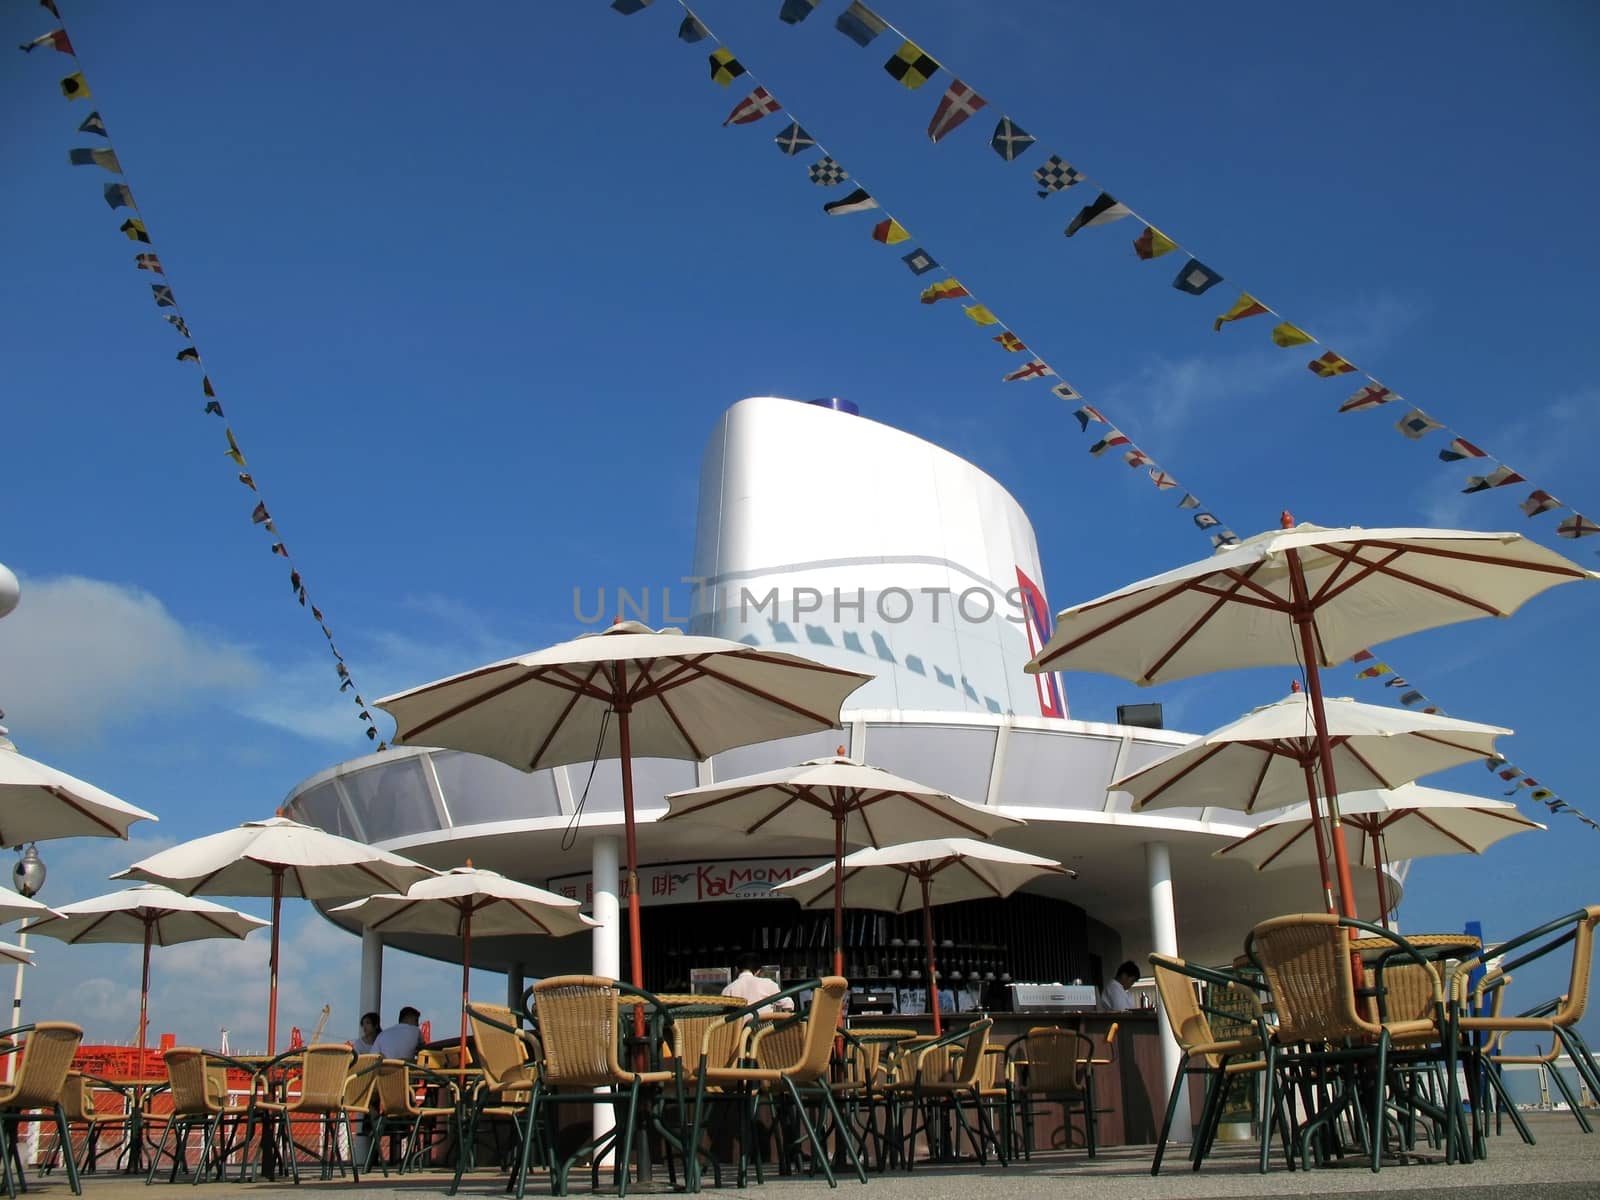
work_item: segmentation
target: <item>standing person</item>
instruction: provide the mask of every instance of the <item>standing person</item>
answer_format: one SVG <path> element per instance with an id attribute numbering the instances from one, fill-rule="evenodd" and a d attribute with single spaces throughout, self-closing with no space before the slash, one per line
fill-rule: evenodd
<path id="1" fill-rule="evenodd" d="M 746 1005 L 755 1003 L 782 990 L 777 983 L 757 974 L 762 964 L 759 954 L 746 952 L 736 961 L 737 975 L 722 991 L 722 995 L 741 999 Z M 765 1016 L 771 1013 L 775 1007 L 792 1012 L 794 1007 L 792 998 L 786 997 L 773 1004 L 760 1008 L 758 1015 Z"/>
<path id="2" fill-rule="evenodd" d="M 1122 1012 L 1134 1010 L 1135 1006 L 1130 990 L 1140 977 L 1140 970 L 1133 961 L 1126 961 L 1118 967 L 1113 979 L 1101 989 L 1099 1008 L 1103 1011 Z"/>
<path id="3" fill-rule="evenodd" d="M 420 1013 L 415 1007 L 407 1006 L 400 1010 L 397 1023 L 382 1030 L 373 1043 L 373 1050 L 387 1059 L 397 1059 L 409 1062 L 414 1061 L 421 1044 Z"/>
<path id="4" fill-rule="evenodd" d="M 358 1055 L 374 1052 L 374 1045 L 381 1032 L 380 1015 L 376 1012 L 367 1012 L 360 1017 L 360 1031 L 358 1037 L 352 1041 L 353 1051 Z"/>

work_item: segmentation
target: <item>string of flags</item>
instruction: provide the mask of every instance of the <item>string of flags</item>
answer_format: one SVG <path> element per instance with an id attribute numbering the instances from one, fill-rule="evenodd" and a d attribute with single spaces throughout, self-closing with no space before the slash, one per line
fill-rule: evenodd
<path id="1" fill-rule="evenodd" d="M 1402 396 L 1247 290 L 1241 290 L 1236 300 L 1213 321 L 1215 332 L 1225 325 L 1260 316 L 1274 317 L 1269 336 L 1278 348 L 1316 347 L 1306 367 L 1319 378 L 1358 376 L 1361 386 L 1338 407 L 1343 414 L 1394 404 L 1404 404 L 1404 413 L 1393 426 L 1405 438 L 1420 442 L 1441 435 L 1448 444 L 1436 454 L 1446 464 L 1465 462 L 1477 472 L 1464 479 L 1464 495 L 1522 484 L 1532 487 L 1518 505 L 1527 519 L 1557 512 L 1556 535 L 1571 540 L 1600 534 L 1600 523 L 1538 486 L 1496 454 L 1404 400 Z M 1177 252 L 1186 259 L 1171 283 L 1174 290 L 1200 297 L 1225 281 L 1224 276 L 1081 170 L 1053 153 L 1032 173 L 1038 197 L 1045 198 L 1083 184 L 1098 193 L 1073 216 L 1063 231 L 1066 237 L 1132 217 L 1143 227 L 1132 243 L 1136 256 L 1145 262 Z M 863 49 L 887 33 L 901 42 L 884 63 L 884 71 L 908 90 L 921 89 L 944 69 L 952 80 L 940 98 L 927 130 L 931 141 L 938 142 L 988 105 L 988 101 L 931 55 L 929 51 L 860 0 L 852 0 L 836 19 L 834 28 Z M 1009 114 L 1001 114 L 988 143 L 1002 160 L 1013 163 L 1037 143 Z M 812 0 L 784 0 L 778 16 L 788 24 L 800 24 L 818 5 Z M 679 36 L 688 42 L 708 37 L 705 25 L 687 7 Z M 615 0 L 612 7 L 625 14 L 643 10 L 648 0 Z M 725 85 L 732 79 L 718 76 L 714 65 L 712 75 Z"/>
<path id="2" fill-rule="evenodd" d="M 1054 378 L 1051 393 L 1077 405 L 1072 412 L 1083 434 L 1096 427 L 1089 454 L 1098 458 L 1114 451 L 1133 469 L 1143 469 L 1156 490 L 1179 494 L 1177 505 L 1218 550 L 1237 543 L 1240 539 L 1190 491 L 1067 382 L 1012 329 L 982 303 L 962 304 L 963 313 L 980 328 L 999 330 L 989 335 L 1004 353 L 1028 353 L 1027 361 L 1002 375 L 1002 383 Z M 823 156 L 807 168 L 811 183 L 826 187 L 857 184 L 845 197 L 822 205 L 825 214 L 838 215 L 882 208 L 860 179 L 854 179 L 725 45 L 718 44 L 708 57 L 712 81 L 725 88 L 744 75 L 756 86 L 736 105 L 723 125 L 746 125 L 780 113 L 788 121 L 772 140 L 782 154 L 793 158 L 811 150 Z M 988 104 L 969 85 L 955 79 L 943 95 L 927 130 L 935 143 Z M 941 69 L 939 63 L 896 29 L 903 42 L 884 69 L 909 90 L 921 87 Z M 1490 765 L 1517 793 L 1524 789 L 1552 813 L 1567 811 L 1594 829 L 1600 824 L 1502 758 Z M 1071 219 L 1064 232 L 1070 237 L 1084 230 L 1138 215 L 1103 189 Z M 863 48 L 893 27 L 859 0 L 853 0 L 836 21 L 836 28 Z M 1041 199 L 1086 181 L 1087 176 L 1053 154 L 1033 173 Z M 1001 115 L 989 144 L 1008 163 L 1023 155 L 1036 141 L 1007 115 Z M 1178 290 L 1200 296 L 1222 281 L 1221 275 L 1191 255 L 1173 283 Z M 923 304 L 976 299 L 958 277 L 951 275 L 924 286 L 919 297 Z M 1146 222 L 1133 247 L 1141 259 L 1152 259 L 1183 248 L 1173 239 Z M 683 14 L 677 36 L 687 44 L 718 40 L 685 0 L 676 0 Z M 1214 329 L 1252 316 L 1279 314 L 1250 295 L 1244 294 L 1214 321 Z M 916 240 L 898 219 L 885 213 L 870 231 L 873 241 L 892 246 Z M 1331 350 L 1312 359 L 1309 368 L 1323 378 L 1356 373 L 1358 368 Z M 901 260 L 916 278 L 946 269 L 921 245 L 901 255 Z M 1283 348 L 1317 343 L 1312 334 L 1282 319 L 1269 334 Z M 1403 688 L 1399 702 L 1431 713 L 1443 711 L 1398 676 L 1387 684 Z M 1391 402 L 1399 398 L 1369 375 L 1362 407 Z M 1562 505 L 1538 489 L 1523 505 L 1530 516 Z M 1409 436 L 1420 437 L 1445 426 L 1415 411 Z M 1497 473 L 1515 474 L 1502 464 L 1469 492 L 1518 481 Z M 1486 457 L 1462 437 L 1454 437 L 1447 451 L 1461 458 Z M 612 7 L 626 16 L 647 6 L 648 0 L 613 0 Z M 1574 513 L 1575 530 L 1561 536 L 1578 537 L 1597 531 L 1579 514 Z M 1378 662 L 1358 673 L 1361 679 L 1393 674 L 1392 669 Z M 814 0 L 797 0 L 806 10 L 788 22 L 796 25 L 816 7 Z M 1352 662 L 1373 662 L 1373 652 L 1363 649 Z"/>
<path id="3" fill-rule="evenodd" d="M 1543 784 L 1502 755 L 1496 755 L 1486 761 L 1485 766 L 1503 782 L 1511 784 L 1511 788 L 1503 793 L 1506 797 L 1526 796 L 1528 800 L 1543 805 L 1550 814 L 1567 813 L 1592 829 L 1600 830 L 1600 824 L 1566 800 L 1553 789 Z M 1367 664 L 1355 673 L 1357 679 L 1372 681 L 1379 686 L 1397 691 L 1400 705 L 1432 715 L 1450 715 L 1388 663 L 1379 659 L 1371 649 L 1365 649 L 1352 656 L 1351 664 Z"/>
<path id="4" fill-rule="evenodd" d="M 387 749 L 322 610 L 311 598 L 298 567 L 271 514 L 245 452 L 227 418 L 200 351 L 159 256 L 153 249 L 137 249 L 133 258 L 135 269 L 153 274 L 164 281 L 150 284 L 152 300 L 164 320 L 188 343 L 175 353 L 176 362 L 195 365 L 201 371 L 200 390 L 205 400 L 202 413 L 222 421 L 223 455 L 234 464 L 239 484 L 247 490 L 253 503 L 250 516 L 251 525 L 260 527 L 269 538 L 270 553 L 285 560 L 293 596 L 315 619 L 333 657 L 339 692 L 350 692 L 368 741 L 376 742 L 379 750 Z M 124 209 L 132 213 L 117 228 L 136 247 L 153 247 L 152 236 L 133 195 L 101 114 L 94 110 L 77 126 L 78 132 L 106 139 L 106 145 L 70 148 L 67 159 L 70 165 L 99 167 L 116 178 L 103 184 L 103 196 L 113 212 Z M 60 80 L 60 91 L 69 102 L 94 96 L 63 25 L 19 47 L 24 53 L 47 47 L 72 57 L 77 68 Z M 60 14 L 53 0 L 40 0 L 40 5 L 60 22 Z"/>
<path id="5" fill-rule="evenodd" d="M 825 214 L 836 217 L 873 211 L 880 218 L 870 228 L 871 240 L 890 247 L 911 243 L 899 258 L 915 278 L 948 271 L 902 222 L 884 210 L 880 200 L 807 131 L 795 113 L 782 103 L 683 0 L 676 0 L 683 15 L 677 37 L 688 44 L 714 44 L 707 57 L 710 79 L 728 89 L 737 80 L 752 89 L 737 101 L 723 122 L 723 126 L 750 126 L 772 115 L 787 121 L 772 139 L 779 152 L 789 157 L 818 154 L 806 167 L 807 179 L 815 185 L 845 193 L 820 205 Z M 1073 411 L 1084 433 L 1093 424 L 1107 429 L 1088 449 L 1097 458 L 1114 449 L 1130 468 L 1145 471 L 1158 491 L 1180 490 L 1179 482 L 1093 406 L 1048 361 L 1029 349 L 1023 338 L 979 299 L 953 274 L 923 285 L 919 298 L 924 305 L 963 300 L 962 313 L 1006 353 L 1028 352 L 1028 360 L 999 375 L 1003 384 L 1046 380 L 1054 397 L 1079 406 Z M 946 89 L 929 124 L 929 136 L 937 141 L 988 104 L 974 90 L 957 80 Z M 886 71 L 904 86 L 915 91 L 940 71 L 940 65 L 907 38 L 885 65 Z M 838 18 L 837 27 L 863 47 L 890 26 L 863 4 L 853 4 Z M 1188 490 L 1181 490 L 1180 508 L 1192 511 L 1193 524 L 1218 548 L 1240 540 Z M 629 16 L 648 6 L 638 0 L 613 0 L 612 9 Z M 1071 168 L 1057 160 L 1060 169 L 1045 177 L 1053 187 L 1072 174 Z M 791 22 L 796 25 L 817 6 L 811 4 Z M 1013 138 L 1027 137 L 1015 130 Z"/>

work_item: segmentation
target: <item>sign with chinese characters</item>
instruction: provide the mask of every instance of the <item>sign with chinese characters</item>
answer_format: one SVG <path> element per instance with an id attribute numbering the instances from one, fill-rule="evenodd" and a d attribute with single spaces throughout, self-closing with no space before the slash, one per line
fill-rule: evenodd
<path id="1" fill-rule="evenodd" d="M 640 905 L 690 904 L 709 901 L 785 898 L 784 893 L 773 893 L 774 887 L 830 860 L 813 858 L 769 858 L 659 864 L 639 867 Z M 587 873 L 550 877 L 547 888 L 590 909 L 594 899 L 592 874 Z M 626 887 L 619 873 L 618 896 L 626 900 Z"/>

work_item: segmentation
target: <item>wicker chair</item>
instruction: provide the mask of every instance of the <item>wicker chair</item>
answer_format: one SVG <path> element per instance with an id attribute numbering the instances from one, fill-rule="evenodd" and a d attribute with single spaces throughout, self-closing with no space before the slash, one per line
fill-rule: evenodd
<path id="1" fill-rule="evenodd" d="M 1307 1080 L 1333 1087 L 1334 1099 L 1303 1124 L 1297 1135 L 1297 1154 L 1309 1170 L 1314 1148 L 1321 1154 L 1327 1143 L 1322 1136 L 1348 1114 L 1369 1151 L 1372 1171 L 1380 1169 L 1389 1098 L 1405 1105 L 1407 1122 L 1418 1112 L 1441 1124 L 1447 1162 L 1461 1149 L 1460 1107 L 1455 1096 L 1456 1039 L 1449 1035 L 1441 981 L 1425 958 L 1396 933 L 1350 918 L 1318 913 L 1284 916 L 1261 923 L 1248 935 L 1246 952 L 1265 977 L 1278 1016 L 1268 1046 L 1275 1063 L 1302 1080 L 1302 1098 L 1313 1096 Z M 1442 1062 L 1445 1070 L 1445 1104 L 1439 1106 L 1413 1090 L 1388 1089 L 1391 1046 L 1399 1045 L 1396 1063 Z M 1353 976 L 1351 934 L 1357 930 L 1391 947 L 1378 956 L 1369 996 L 1358 996 Z M 1388 1010 L 1387 977 L 1402 978 L 1396 967 L 1406 969 L 1396 1013 Z M 1275 1111 L 1279 1070 L 1267 1071 L 1265 1112 Z M 1375 1067 L 1376 1090 L 1367 1087 L 1361 1070 L 1368 1063 Z M 1422 989 L 1428 1015 L 1421 1015 L 1410 989 Z"/>
<path id="2" fill-rule="evenodd" d="M 1095 1157 L 1098 1150 L 1092 1067 L 1094 1041 L 1077 1030 L 1053 1026 L 1040 1026 L 1006 1044 L 1006 1054 L 1011 1094 L 1023 1157 L 1030 1160 L 1034 1147 L 1036 1108 L 1054 1104 L 1062 1108 L 1062 1146 L 1070 1145 L 1073 1110 L 1083 1114 L 1085 1147 L 1089 1158 Z"/>
<path id="3" fill-rule="evenodd" d="M 1181 1052 L 1151 1167 L 1152 1176 L 1159 1173 L 1179 1098 L 1192 1074 L 1206 1077 L 1205 1097 L 1191 1150 L 1192 1168 L 1198 1172 L 1213 1142 L 1228 1095 L 1238 1077 L 1272 1071 L 1272 1048 L 1263 1031 L 1260 1006 L 1249 987 L 1239 978 L 1154 953 L 1149 956 L 1161 1005 Z M 1196 984 L 1202 983 L 1249 1002 L 1256 1019 L 1248 1025 L 1240 1022 L 1235 1009 L 1202 1005 Z M 1266 1171 L 1270 1146 L 1270 1120 L 1281 1116 L 1275 1105 L 1269 1102 L 1261 1123 L 1260 1170 Z M 1212 1027 L 1212 1017 L 1229 1025 L 1220 1033 Z"/>
<path id="4" fill-rule="evenodd" d="M 831 1052 L 848 984 L 841 976 L 803 982 L 718 1018 L 722 1025 L 741 1025 L 778 999 L 811 992 L 811 1006 L 805 1017 L 784 1019 L 774 1028 L 785 1030 L 765 1051 L 765 1058 L 714 1066 L 713 1056 L 720 1052 L 722 1035 L 714 1025 L 703 1034 L 700 1060 L 694 1071 L 695 1087 L 692 1127 L 686 1144 L 698 1147 L 709 1101 L 718 1098 L 738 1106 L 741 1125 L 741 1153 L 739 1186 L 745 1186 L 745 1152 L 753 1137 L 755 1110 L 764 1090 L 770 1095 L 784 1094 L 794 1104 L 812 1153 L 813 1166 L 819 1166 L 831 1187 L 838 1186 L 824 1143 L 805 1110 L 808 1099 L 817 1103 L 832 1119 L 835 1130 L 845 1130 L 828 1079 Z M 867 1180 L 852 1138 L 843 1135 L 840 1140 L 862 1183 Z M 686 1160 L 691 1190 L 700 1190 L 699 1165 L 692 1156 Z M 804 1028 L 804 1037 L 796 1039 L 790 1030 Z M 752 1038 L 752 1056 L 757 1052 Z"/>
<path id="5" fill-rule="evenodd" d="M 887 1085 L 893 1080 L 897 1047 L 918 1037 L 917 1031 L 911 1029 L 874 1027 L 843 1032 L 845 1055 L 839 1077 L 830 1085 L 836 1101 L 850 1126 L 860 1156 L 865 1159 L 870 1147 L 875 1148 L 877 1169 L 884 1170 L 890 1147 L 886 1126 L 889 1103 Z"/>
<path id="6" fill-rule="evenodd" d="M 455 1195 L 465 1171 L 471 1165 L 479 1128 L 484 1119 L 510 1122 L 514 1131 L 512 1176 L 508 1188 L 515 1187 L 517 1196 L 523 1196 L 527 1170 L 539 1132 L 534 1122 L 533 1101 L 541 1052 L 537 1040 L 520 1028 L 520 1015 L 508 1007 L 474 1004 L 467 1009 L 474 1042 L 476 1064 L 484 1075 L 463 1115 L 460 1125 L 462 1135 L 455 1173 L 446 1194 Z"/>
<path id="7" fill-rule="evenodd" d="M 62 1108 L 67 1121 L 68 1135 L 66 1140 L 59 1139 L 50 1147 L 49 1156 L 40 1169 L 42 1175 L 54 1170 L 64 1155 L 75 1156 L 80 1174 L 94 1173 L 100 1152 L 99 1139 L 109 1131 L 121 1132 L 125 1139 L 131 1118 L 127 1111 L 101 1112 L 97 1105 L 98 1088 L 92 1078 L 77 1070 L 71 1070 L 62 1091 Z M 74 1146 L 71 1135 L 74 1127 L 83 1130 L 81 1151 Z"/>
<path id="8" fill-rule="evenodd" d="M 987 1151 L 992 1146 L 1002 1167 L 1008 1163 L 1009 1151 L 997 1135 L 980 1095 L 980 1082 L 984 1069 L 986 1044 L 993 1020 L 984 1019 L 908 1051 L 897 1079 L 888 1088 L 898 1158 L 909 1172 L 914 1164 L 917 1133 L 928 1135 L 930 1155 L 934 1152 L 934 1135 L 942 1126 L 941 1117 L 948 1115 L 966 1138 L 979 1162 L 987 1162 Z M 976 1120 L 976 1126 L 967 1119 L 968 1106 Z M 949 1148 L 958 1152 L 959 1140 Z"/>
<path id="9" fill-rule="evenodd" d="M 464 1139 L 460 1138 L 460 1098 L 458 1086 L 451 1078 L 397 1059 L 379 1061 L 373 1076 L 382 1111 L 373 1130 L 366 1168 L 370 1171 L 372 1156 L 377 1153 L 381 1164 L 380 1144 L 384 1133 L 392 1126 L 405 1130 L 399 1173 L 404 1175 L 408 1168 L 424 1165 L 430 1144 L 419 1139 L 424 1122 L 444 1122 L 447 1135 L 455 1134 L 464 1154 Z M 416 1103 L 417 1080 L 429 1082 L 452 1101 L 449 1105 L 420 1105 Z M 385 1164 L 382 1173 L 388 1174 Z"/>
<path id="10" fill-rule="evenodd" d="M 16 1054 L 10 1082 L 0 1086 L 0 1155 L 4 1161 L 4 1177 L 9 1196 L 16 1197 L 18 1187 L 26 1188 L 15 1146 L 19 1125 L 34 1110 L 44 1110 L 43 1120 L 53 1122 L 59 1139 L 69 1144 L 69 1131 L 61 1100 L 74 1056 L 82 1039 L 82 1028 L 65 1022 L 41 1022 L 1 1031 L 0 1036 L 8 1042 L 7 1051 Z M 74 1157 L 68 1153 L 65 1165 L 73 1194 L 82 1194 Z M 14 1038 L 26 1033 L 18 1048 Z"/>
<path id="11" fill-rule="evenodd" d="M 331 1178 L 333 1167 L 343 1167 L 336 1134 L 338 1125 L 343 1124 L 348 1144 L 354 1147 L 354 1137 L 345 1098 L 351 1074 L 352 1051 L 346 1043 L 321 1043 L 307 1046 L 297 1052 L 300 1070 L 298 1095 L 282 1100 L 257 1098 L 247 1118 L 246 1140 L 248 1144 L 255 1121 L 259 1118 L 265 1126 L 269 1119 L 276 1119 L 294 1182 L 299 1183 L 299 1155 L 291 1134 L 294 1120 L 315 1119 L 319 1128 L 319 1157 L 321 1179 Z M 359 1166 L 352 1161 L 349 1168 L 356 1183 L 360 1181 Z"/>
<path id="12" fill-rule="evenodd" d="M 1459 1031 L 1474 1041 L 1462 1048 L 1473 1062 L 1470 1076 L 1479 1089 L 1498 1084 L 1486 1077 L 1493 1064 L 1528 1060 L 1489 1051 L 1496 1037 L 1517 1034 L 1542 1034 L 1550 1039 L 1550 1054 L 1533 1057 L 1530 1061 L 1553 1061 L 1563 1049 L 1592 1094 L 1600 1095 L 1600 1067 L 1577 1026 L 1586 1009 L 1592 971 L 1594 930 L 1600 922 L 1600 904 L 1574 911 L 1459 962 L 1456 978 L 1464 979 L 1470 971 L 1491 959 L 1500 959 L 1498 966 L 1486 974 L 1478 989 L 1479 996 L 1491 988 L 1497 1000 L 1503 993 L 1509 972 L 1542 958 L 1571 943 L 1572 951 L 1566 993 L 1515 1015 L 1503 1015 L 1497 1003 L 1489 1013 L 1459 1015 L 1456 1023 Z M 1585 1134 L 1591 1127 L 1558 1072 L 1552 1072 Z M 1483 1149 L 1481 1126 L 1475 1121 L 1475 1147 Z M 1481 1103 L 1475 1106 L 1475 1114 L 1487 1106 Z"/>
<path id="13" fill-rule="evenodd" d="M 146 1176 L 147 1184 L 153 1180 L 169 1138 L 174 1139 L 169 1183 L 175 1181 L 185 1158 L 185 1150 L 191 1131 L 198 1126 L 202 1132 L 202 1147 L 192 1175 L 192 1182 L 198 1183 L 213 1163 L 220 1178 L 229 1142 L 225 1139 L 221 1150 L 214 1151 L 219 1134 L 248 1121 L 253 1104 L 229 1105 L 225 1080 L 226 1064 L 198 1047 L 178 1047 L 166 1051 L 163 1055 L 171 1087 L 172 1109 L 165 1117 L 163 1134 Z M 220 1089 L 216 1084 L 214 1069 L 220 1065 L 225 1083 Z"/>

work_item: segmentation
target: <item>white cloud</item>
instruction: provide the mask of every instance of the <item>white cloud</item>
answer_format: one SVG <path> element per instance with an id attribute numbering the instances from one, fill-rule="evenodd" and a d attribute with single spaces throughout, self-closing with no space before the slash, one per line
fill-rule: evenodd
<path id="1" fill-rule="evenodd" d="M 184 708 L 205 693 L 229 693 L 255 687 L 263 675 L 262 665 L 252 653 L 213 632 L 183 626 L 155 596 L 139 588 L 74 576 L 23 580 L 22 602 L 0 626 L 0 674 L 5 678 L 5 693 L 0 698 L 16 728 L 45 739 L 92 738 L 124 718 Z"/>

